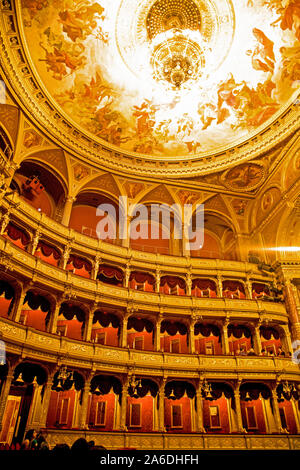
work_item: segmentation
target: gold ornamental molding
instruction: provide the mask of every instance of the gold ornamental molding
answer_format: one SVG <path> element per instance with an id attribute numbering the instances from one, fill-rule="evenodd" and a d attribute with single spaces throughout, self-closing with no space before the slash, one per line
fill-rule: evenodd
<path id="1" fill-rule="evenodd" d="M 284 140 L 299 128 L 300 121 L 299 106 L 298 101 L 290 102 L 285 110 L 277 113 L 268 126 L 257 130 L 254 134 L 234 147 L 226 146 L 217 153 L 209 153 L 181 158 L 171 157 L 158 158 L 127 152 L 98 140 L 90 134 L 79 129 L 63 112 L 59 112 L 45 89 L 40 83 L 29 56 L 20 19 L 21 11 L 21 1 L 14 1 L 1 2 L 1 20 L 0 25 L 1 65 L 3 77 L 8 87 L 25 114 L 50 138 L 62 147 L 72 153 L 80 159 L 107 170 L 119 172 L 129 175 L 153 177 L 174 178 L 190 177 L 218 171 L 253 159 L 266 152 Z"/>

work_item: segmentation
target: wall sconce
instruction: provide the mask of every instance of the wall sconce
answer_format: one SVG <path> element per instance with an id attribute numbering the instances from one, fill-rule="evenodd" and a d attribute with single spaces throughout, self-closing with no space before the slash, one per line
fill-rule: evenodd
<path id="1" fill-rule="evenodd" d="M 205 378 L 204 382 L 201 387 L 203 393 L 206 399 L 212 401 L 214 398 L 211 392 L 212 392 L 212 389 L 211 384 L 206 381 L 206 379 Z"/>
<path id="2" fill-rule="evenodd" d="M 129 388 L 132 390 L 132 394 L 131 394 L 134 398 L 138 398 L 139 396 L 138 390 L 142 388 L 142 386 L 141 379 L 136 379 L 134 375 L 130 378 L 129 384 Z"/>
<path id="3" fill-rule="evenodd" d="M 59 371 L 57 379 L 58 381 L 57 385 L 54 389 L 58 392 L 65 390 L 65 386 L 67 381 L 74 383 L 74 375 L 73 371 L 68 371 L 66 366 L 62 366 Z"/>

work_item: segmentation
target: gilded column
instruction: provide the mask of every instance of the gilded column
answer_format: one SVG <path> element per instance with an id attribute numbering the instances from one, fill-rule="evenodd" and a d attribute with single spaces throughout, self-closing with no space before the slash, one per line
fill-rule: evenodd
<path id="1" fill-rule="evenodd" d="M 102 260 L 101 261 L 101 257 L 98 253 L 95 257 L 93 266 L 92 279 L 95 280 L 97 279 L 99 268 L 100 265 Z"/>
<path id="2" fill-rule="evenodd" d="M 61 222 L 61 224 L 68 227 L 69 225 L 73 205 L 76 199 L 76 197 L 68 196 L 65 201 L 64 210 Z"/>
<path id="3" fill-rule="evenodd" d="M 38 229 L 35 233 L 35 234 L 32 241 L 31 250 L 31 254 L 34 255 L 38 245 L 41 233 Z"/>
<path id="4" fill-rule="evenodd" d="M 255 351 L 257 355 L 260 355 L 262 350 L 261 340 L 260 331 L 260 323 L 254 327 L 254 343 Z"/>
<path id="5" fill-rule="evenodd" d="M 290 353 L 292 356 L 293 352 L 292 343 L 290 329 L 289 331 L 289 327 L 286 323 L 286 325 L 281 325 L 281 327 L 284 331 L 285 350 L 286 353 Z"/>
<path id="6" fill-rule="evenodd" d="M 126 267 L 125 272 L 124 287 L 127 288 L 129 287 L 129 281 L 131 272 L 130 267 L 131 266 L 127 263 Z"/>
<path id="7" fill-rule="evenodd" d="M 283 432 L 280 415 L 277 397 L 277 393 L 276 389 L 278 384 L 276 383 L 277 384 L 273 387 L 272 388 L 271 392 L 272 394 L 272 398 L 273 412 L 276 428 L 277 432 L 279 433 Z"/>
<path id="8" fill-rule="evenodd" d="M 69 260 L 71 252 L 71 246 L 72 242 L 73 241 L 69 240 L 65 247 L 63 254 L 62 261 L 62 269 L 65 270 Z"/>
<path id="9" fill-rule="evenodd" d="M 84 341 L 90 342 L 91 340 L 91 336 L 93 323 L 94 311 L 93 309 L 90 309 L 88 312 L 86 320 L 86 322 L 84 334 Z M 95 308 L 97 308 L 96 306 Z"/>
<path id="10" fill-rule="evenodd" d="M 154 347 L 155 351 L 160 351 L 160 345 L 161 331 L 161 327 L 162 319 L 163 319 L 161 315 L 159 315 L 157 319 L 157 321 L 155 326 L 155 330 Z"/>
<path id="11" fill-rule="evenodd" d="M 95 373 L 91 373 L 86 379 L 85 384 L 83 389 L 82 400 L 81 411 L 80 409 L 79 425 L 80 429 L 86 429 L 88 428 L 87 419 L 87 415 L 89 400 L 91 381 Z"/>
<path id="12" fill-rule="evenodd" d="M 59 298 L 58 298 L 53 312 L 50 319 L 49 326 L 49 332 L 52 334 L 56 334 L 57 330 L 57 321 L 59 314 L 60 309 L 62 301 L 63 301 L 61 297 Z"/>
<path id="13" fill-rule="evenodd" d="M 300 324 L 297 306 L 298 302 L 299 304 L 299 299 L 296 287 L 292 283 L 289 279 L 284 282 L 285 285 L 284 290 L 285 296 L 284 294 L 287 310 L 288 310 L 291 326 L 292 340 L 300 340 Z"/>
<path id="14" fill-rule="evenodd" d="M 127 404 L 128 393 L 129 383 L 129 375 L 128 375 L 125 380 L 125 381 L 122 385 L 121 407 L 120 420 L 120 430 L 122 431 L 126 431 L 126 424 Z"/>
<path id="15" fill-rule="evenodd" d="M 242 416 L 240 398 L 240 380 L 237 384 L 236 388 L 234 390 L 235 408 L 236 412 L 237 424 L 237 428 L 238 432 L 242 433 L 246 431 L 244 429 L 243 427 Z"/>
<path id="16" fill-rule="evenodd" d="M 229 321 L 227 318 L 224 322 L 223 320 L 222 328 L 223 346 L 223 354 L 228 355 L 230 354 L 228 336 L 228 327 Z"/>
<path id="17" fill-rule="evenodd" d="M 165 392 L 166 378 L 163 378 L 159 389 L 159 414 L 158 412 L 159 417 L 158 422 L 159 420 L 159 431 L 161 432 L 165 432 L 165 421 L 164 414 L 165 406 L 164 408 Z"/>
<path id="18" fill-rule="evenodd" d="M 121 327 L 120 344 L 121 342 L 120 347 L 126 348 L 127 346 L 127 327 L 129 316 L 128 312 L 123 318 L 122 327 Z"/>
<path id="19" fill-rule="evenodd" d="M 190 353 L 195 354 L 195 343 L 194 330 L 196 321 L 195 319 L 191 319 L 189 327 L 189 343 L 190 341 L 189 347 Z"/>
<path id="20" fill-rule="evenodd" d="M 186 281 L 187 295 L 190 296 L 192 295 L 192 277 L 191 272 L 188 272 L 186 276 Z"/>
<path id="21" fill-rule="evenodd" d="M 203 382 L 204 381 L 200 380 L 199 385 L 196 391 L 196 403 L 195 401 L 196 409 L 196 416 L 197 420 L 196 425 L 196 430 L 199 432 L 204 433 L 206 432 L 204 427 L 203 420 L 203 407 L 202 388 Z"/>
<path id="22" fill-rule="evenodd" d="M 15 301 L 11 318 L 13 321 L 18 322 L 20 321 L 20 316 L 23 308 L 24 302 L 27 292 L 29 288 L 28 285 L 26 286 L 23 285 L 19 294 L 18 298 L 15 299 Z"/>
<path id="23" fill-rule="evenodd" d="M 45 383 L 45 387 L 43 396 L 42 401 L 42 414 L 40 418 L 39 428 L 46 428 L 48 411 L 51 395 L 51 388 L 52 390 L 54 376 L 58 369 L 56 366 L 48 376 L 47 382 Z"/>
<path id="24" fill-rule="evenodd" d="M 1 221 L 0 234 L 3 235 L 10 221 L 10 209 L 2 216 Z"/>
<path id="25" fill-rule="evenodd" d="M 248 299 L 252 299 L 252 283 L 248 277 L 246 280 L 245 286 L 246 284 L 246 289 L 247 297 Z"/>
<path id="26" fill-rule="evenodd" d="M 19 363 L 19 359 L 15 360 L 11 360 L 10 365 L 5 381 L 4 386 L 2 386 L 2 389 L 0 397 L 0 430 L 2 429 L 3 419 L 5 409 L 7 400 L 10 390 L 12 382 L 14 378 L 14 374 L 15 368 L 18 364 Z"/>
<path id="27" fill-rule="evenodd" d="M 161 272 L 158 268 L 156 271 L 155 278 L 155 292 L 158 293 L 160 292 L 160 284 Z"/>
<path id="28" fill-rule="evenodd" d="M 219 275 L 217 277 L 217 294 L 219 298 L 223 297 L 223 292 L 222 277 L 223 276 Z"/>

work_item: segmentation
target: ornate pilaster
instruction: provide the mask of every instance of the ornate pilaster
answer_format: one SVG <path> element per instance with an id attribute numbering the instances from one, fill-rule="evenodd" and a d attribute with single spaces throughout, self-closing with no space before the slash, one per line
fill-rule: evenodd
<path id="1" fill-rule="evenodd" d="M 237 428 L 238 432 L 242 433 L 246 431 L 245 430 L 243 427 L 242 416 L 240 398 L 240 389 L 241 381 L 238 381 L 235 389 L 234 390 L 235 407 L 237 422 Z"/>
<path id="2" fill-rule="evenodd" d="M 54 376 L 58 369 L 58 365 L 54 367 L 49 375 L 44 387 L 45 387 L 42 400 L 42 411 L 40 419 L 39 426 L 41 428 L 46 428 L 47 418 L 49 406 L 51 395 L 51 388 L 52 390 Z"/>
<path id="3" fill-rule="evenodd" d="M 251 299 L 252 299 L 252 283 L 249 277 L 248 276 L 245 283 L 246 291 L 246 298 Z"/>
<path id="4" fill-rule="evenodd" d="M 121 407 L 120 420 L 120 430 L 122 431 L 126 431 L 126 424 L 127 404 L 128 392 L 129 382 L 130 376 L 128 375 L 122 385 Z"/>
<path id="5" fill-rule="evenodd" d="M 126 348 L 127 346 L 127 326 L 130 313 L 126 313 L 123 318 L 123 321 L 121 325 L 120 343 L 120 347 Z"/>
<path id="6" fill-rule="evenodd" d="M 94 376 L 94 372 L 91 372 L 87 378 L 86 379 L 82 394 L 82 401 L 79 419 L 79 425 L 80 429 L 86 429 L 88 428 L 87 419 L 87 415 L 89 399 L 90 389 L 91 385 L 91 381 Z"/>
<path id="7" fill-rule="evenodd" d="M 190 271 L 188 271 L 186 275 L 186 283 L 187 295 L 190 296 L 192 295 L 192 275 Z"/>
<path id="8" fill-rule="evenodd" d="M 161 324 L 163 319 L 162 315 L 159 315 L 156 322 L 155 329 L 154 346 L 154 350 L 156 351 L 160 351 L 160 347 L 161 331 Z"/>
<path id="9" fill-rule="evenodd" d="M 41 234 L 42 233 L 38 230 L 36 230 L 35 234 L 32 240 L 31 250 L 31 254 L 34 255 L 38 245 Z"/>
<path id="10" fill-rule="evenodd" d="M 273 412 L 275 422 L 276 430 L 279 434 L 280 433 L 284 432 L 282 428 L 281 420 L 280 415 L 278 403 L 277 391 L 276 391 L 278 383 L 276 381 L 276 383 L 272 388 L 271 390 L 272 396 L 271 395 Z"/>
<path id="11" fill-rule="evenodd" d="M 223 280 L 221 275 L 218 275 L 217 278 L 217 294 L 219 298 L 223 297 L 223 289 L 222 280 Z"/>
<path id="12" fill-rule="evenodd" d="M 90 342 L 91 340 L 91 336 L 93 323 L 94 311 L 95 310 L 97 309 L 97 305 L 95 305 L 93 309 L 89 309 L 88 313 L 87 313 L 85 326 L 84 333 L 84 341 Z"/>
<path id="13" fill-rule="evenodd" d="M 261 323 L 259 322 L 254 328 L 254 348 L 257 355 L 260 355 L 262 350 L 261 339 L 260 333 L 260 329 Z"/>
<path id="14" fill-rule="evenodd" d="M 59 314 L 60 308 L 63 301 L 63 297 L 58 297 L 50 319 L 49 326 L 49 332 L 53 334 L 56 334 L 57 330 L 57 321 Z"/>
<path id="15" fill-rule="evenodd" d="M 69 260 L 71 252 L 71 247 L 73 240 L 69 240 L 64 249 L 63 255 L 62 258 L 62 269 L 65 270 Z"/>
<path id="16" fill-rule="evenodd" d="M 158 293 L 160 292 L 160 287 L 161 271 L 158 269 L 156 269 L 155 278 L 155 292 Z"/>
<path id="17" fill-rule="evenodd" d="M 191 354 L 195 354 L 195 341 L 194 332 L 196 321 L 197 321 L 195 317 L 194 318 L 192 317 L 190 321 L 189 328 L 189 333 L 188 331 L 189 337 L 189 349 Z"/>
<path id="18" fill-rule="evenodd" d="M 127 288 L 129 287 L 129 281 L 131 272 L 130 265 L 128 262 L 126 265 L 125 274 L 124 283 L 124 287 Z"/>
<path id="19" fill-rule="evenodd" d="M 19 363 L 19 359 L 15 359 L 17 360 L 10 361 L 10 365 L 7 376 L 6 377 L 4 385 L 1 392 L 0 399 L 0 430 L 1 432 L 3 422 L 3 418 L 7 400 L 10 390 L 12 382 L 14 378 L 14 374 L 15 368 L 18 364 Z"/>
<path id="20" fill-rule="evenodd" d="M 3 235 L 10 221 L 10 208 L 6 213 L 2 215 L 1 222 L 0 231 L 0 235 Z"/>
<path id="21" fill-rule="evenodd" d="M 92 278 L 94 280 L 96 280 L 98 275 L 99 267 L 102 261 L 100 254 L 96 254 L 93 265 Z"/>
<path id="22" fill-rule="evenodd" d="M 287 325 L 281 325 L 281 327 L 284 331 L 285 350 L 286 353 L 290 353 L 292 356 L 293 352 L 293 348 L 292 345 L 291 334 L 289 328 L 290 327 L 286 324 Z"/>
<path id="23" fill-rule="evenodd" d="M 225 355 L 229 355 L 230 354 L 228 336 L 228 326 L 230 322 L 229 319 L 225 319 L 222 324 L 222 334 L 223 342 L 222 340 L 223 346 L 223 352 Z"/>
<path id="24" fill-rule="evenodd" d="M 195 402 L 196 412 L 196 420 L 197 418 L 196 426 L 196 430 L 199 432 L 204 433 L 206 432 L 204 427 L 203 420 L 203 401 L 202 392 L 203 380 L 201 379 L 200 378 L 198 387 L 196 390 L 196 398 Z"/>
<path id="25" fill-rule="evenodd" d="M 29 289 L 28 283 L 27 285 L 23 285 L 20 291 L 16 297 L 14 303 L 14 305 L 11 317 L 13 321 L 18 322 L 20 321 L 20 317 L 23 307 L 26 294 Z"/>
<path id="26" fill-rule="evenodd" d="M 159 431 L 161 432 L 165 432 L 165 423 L 164 414 L 165 406 L 164 408 L 165 392 L 165 387 L 167 379 L 165 378 L 163 378 L 160 385 L 159 390 L 159 405 L 158 414 L 159 420 L 158 418 L 159 424 Z"/>
<path id="27" fill-rule="evenodd" d="M 64 210 L 61 221 L 62 225 L 67 226 L 68 228 L 69 224 L 73 205 L 76 199 L 76 197 L 68 196 L 65 201 Z"/>

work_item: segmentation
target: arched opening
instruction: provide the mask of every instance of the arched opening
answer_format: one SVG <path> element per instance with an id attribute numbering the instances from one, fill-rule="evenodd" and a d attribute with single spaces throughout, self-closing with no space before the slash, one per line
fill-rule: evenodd
<path id="1" fill-rule="evenodd" d="M 168 205 L 164 204 L 155 204 L 151 205 L 147 201 L 147 205 L 142 207 L 141 212 L 137 204 L 136 211 L 130 225 L 130 245 L 132 249 L 153 253 L 158 253 L 168 255 L 180 255 L 182 252 L 182 238 L 179 234 L 182 229 L 182 222 L 178 223 L 178 215 L 172 211 Z"/>
<path id="2" fill-rule="evenodd" d="M 130 275 L 129 282 L 129 286 L 131 289 L 140 290 L 148 292 L 154 292 L 155 281 L 155 277 L 152 275 L 144 272 L 132 271 Z"/>
<path id="3" fill-rule="evenodd" d="M 50 319 L 50 314 L 51 304 L 47 298 L 34 291 L 30 290 L 26 294 L 20 316 L 20 323 L 29 327 L 31 327 L 41 331 L 47 331 Z"/>
<path id="4" fill-rule="evenodd" d="M 11 385 L 4 412 L 2 429 L 0 433 L 0 442 L 10 445 L 16 443 L 21 444 L 23 440 L 26 428 L 34 422 L 40 410 L 44 385 L 47 379 L 47 374 L 44 368 L 37 364 L 25 362 L 18 365 L 15 370 L 13 381 Z"/>
<path id="5" fill-rule="evenodd" d="M 215 298 L 217 297 L 217 290 L 215 282 L 209 279 L 193 279 L 192 284 L 192 296 L 198 297 Z"/>
<path id="6" fill-rule="evenodd" d="M 119 345 L 120 327 L 120 318 L 112 313 L 108 313 L 101 310 L 98 310 L 94 313 L 91 337 L 92 341 L 98 344 L 116 347 L 120 346 Z"/>
<path id="7" fill-rule="evenodd" d="M 8 283 L 8 282 L 4 280 L 0 280 L 0 317 L 8 318 L 12 309 L 14 303 L 15 297 L 15 291 L 12 285 Z"/>
<path id="8" fill-rule="evenodd" d="M 264 384 L 247 382 L 241 385 L 240 390 L 241 409 L 243 425 L 249 434 L 264 434 L 269 432 L 268 425 L 266 421 L 266 416 L 273 416 L 270 399 L 271 395 L 270 389 Z"/>
<path id="9" fill-rule="evenodd" d="M 292 434 L 297 434 L 297 426 L 296 422 L 297 410 L 300 396 L 299 389 L 294 386 L 296 384 L 285 381 L 277 386 L 277 390 L 278 403 L 281 425 L 282 430 L 287 433 Z"/>
<path id="10" fill-rule="evenodd" d="M 46 424 L 47 428 L 66 429 L 78 428 L 79 424 L 79 413 L 82 397 L 82 392 L 84 385 L 84 378 L 80 373 L 64 366 L 63 365 L 54 377 L 51 392 Z"/>
<path id="11" fill-rule="evenodd" d="M 170 276 L 162 276 L 160 280 L 160 292 L 164 294 L 171 295 L 186 295 L 186 284 L 185 280 L 179 277 L 168 275 Z"/>
<path id="12" fill-rule="evenodd" d="M 168 433 L 188 433 L 193 431 L 194 412 L 195 408 L 194 402 L 196 393 L 195 388 L 191 383 L 182 381 L 171 381 L 166 384 L 165 389 L 165 427 Z"/>
<path id="13" fill-rule="evenodd" d="M 119 412 L 120 406 L 120 402 L 122 390 L 122 386 L 120 380 L 112 376 L 97 375 L 91 380 L 91 385 L 88 410 L 87 416 L 89 421 L 87 422 L 89 429 L 97 431 L 113 431 L 116 427 L 117 409 Z"/>
<path id="14" fill-rule="evenodd" d="M 206 258 L 211 259 L 222 259 L 235 260 L 237 259 L 236 246 L 234 235 L 234 230 L 230 223 L 226 218 L 211 212 L 205 210 L 204 219 L 204 227 L 198 227 L 197 214 L 195 211 L 193 214 L 189 231 L 190 229 L 190 253 L 192 257 Z M 201 234 L 204 234 L 203 247 L 195 246 L 200 244 L 195 242 L 202 239 Z"/>
<path id="15" fill-rule="evenodd" d="M 8 239 L 13 243 L 20 248 L 24 250 L 26 250 L 27 247 L 30 241 L 30 236 L 27 231 L 22 228 L 21 228 L 14 223 L 10 221 L 6 228 L 4 233 L 3 236 Z"/>
<path id="16" fill-rule="evenodd" d="M 156 413 L 158 393 L 158 385 L 153 381 L 149 379 L 139 378 L 132 376 L 129 383 L 126 414 L 126 425 L 128 430 L 136 432 L 152 432 L 154 429 L 154 423 L 157 419 Z"/>
<path id="17" fill-rule="evenodd" d="M 60 262 L 61 256 L 61 252 L 56 248 L 47 242 L 43 241 L 45 240 L 40 240 L 38 243 L 35 253 L 34 252 L 35 256 L 50 264 L 54 266 L 58 266 Z"/>
<path id="18" fill-rule="evenodd" d="M 120 287 L 124 286 L 123 285 L 124 274 L 122 270 L 116 267 L 107 265 L 101 265 L 98 272 L 97 279 L 104 283 L 114 285 Z"/>
<path id="19" fill-rule="evenodd" d="M 50 217 L 55 218 L 56 214 L 63 202 L 66 194 L 65 185 L 55 171 L 38 162 L 31 160 L 27 160 L 22 162 L 20 167 L 15 174 L 13 180 L 20 189 L 21 197 L 34 208 Z"/>
<path id="20" fill-rule="evenodd" d="M 78 340 L 83 340 L 84 332 L 86 316 L 85 312 L 79 307 L 77 305 L 70 303 L 66 302 L 61 305 L 57 322 L 57 334 L 73 339 Z"/>
<path id="21" fill-rule="evenodd" d="M 279 331 L 275 327 L 271 326 L 260 326 L 260 334 L 262 350 L 262 354 L 270 356 L 282 355 L 286 353 L 282 350 L 283 346 L 280 335 Z"/>
<path id="22" fill-rule="evenodd" d="M 128 319 L 127 328 L 127 344 L 130 349 L 153 351 L 154 339 L 154 326 L 152 322 L 145 318 L 142 318 L 133 316 Z"/>
<path id="23" fill-rule="evenodd" d="M 222 282 L 223 297 L 225 298 L 234 299 L 244 299 L 246 298 L 244 285 L 241 282 L 233 280 L 227 280 Z"/>
<path id="24" fill-rule="evenodd" d="M 204 389 L 202 393 L 204 399 L 203 402 L 203 424 L 207 433 L 223 433 L 227 434 L 232 431 L 231 418 L 231 413 L 235 406 L 233 398 L 233 390 L 227 383 L 211 382 L 209 391 L 207 394 Z"/>
<path id="25" fill-rule="evenodd" d="M 246 355 L 253 347 L 253 340 L 252 335 L 250 330 L 247 326 L 243 325 L 235 324 L 228 324 L 228 332 L 229 350 L 231 354 L 238 355 Z"/>
<path id="26" fill-rule="evenodd" d="M 200 354 L 211 355 L 221 355 L 222 353 L 221 334 L 219 329 L 216 325 L 210 324 L 196 323 L 194 328 L 195 342 L 195 347 L 196 353 Z"/>
<path id="27" fill-rule="evenodd" d="M 111 198 L 93 191 L 87 191 L 79 194 L 77 197 L 72 209 L 69 226 L 78 232 L 96 239 L 98 239 L 97 231 L 101 228 L 100 232 L 100 238 L 106 242 L 119 245 L 122 244 L 119 238 L 119 207 L 117 202 Z M 97 214 L 97 208 L 101 205 L 107 205 L 111 208 L 107 213 L 107 215 L 99 216 Z M 114 227 L 113 233 L 108 233 L 108 227 L 110 226 Z M 102 219 L 105 223 L 103 222 L 104 227 L 102 227 L 101 223 Z"/>
<path id="28" fill-rule="evenodd" d="M 179 354 L 189 354 L 188 336 L 188 332 L 187 327 L 185 324 L 179 322 L 163 320 L 161 324 L 160 346 L 162 351 L 167 352 Z"/>
<path id="29" fill-rule="evenodd" d="M 67 264 L 66 266 L 66 270 L 71 271 L 75 274 L 86 278 L 91 278 L 92 264 L 89 260 L 87 260 L 73 254 L 71 254 Z"/>

